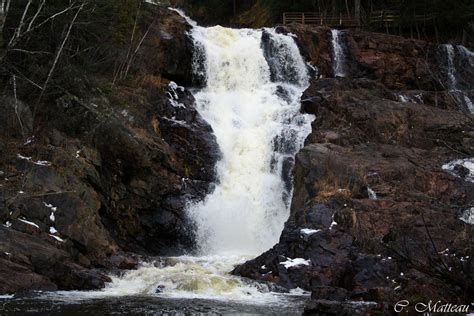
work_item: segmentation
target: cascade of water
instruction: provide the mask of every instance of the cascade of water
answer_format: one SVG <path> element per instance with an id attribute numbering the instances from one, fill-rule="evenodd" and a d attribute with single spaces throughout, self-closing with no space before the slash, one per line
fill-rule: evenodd
<path id="1" fill-rule="evenodd" d="M 332 29 L 334 30 L 331 30 L 332 37 L 333 59 L 333 67 L 334 77 L 344 77 L 346 76 L 345 67 L 345 54 L 342 42 L 341 32 L 338 30 Z"/>
<path id="2" fill-rule="evenodd" d="M 228 273 L 234 266 L 270 248 L 277 242 L 289 213 L 289 203 L 292 193 L 291 171 L 295 155 L 303 145 L 304 140 L 311 131 L 312 115 L 300 113 L 300 99 L 309 82 L 308 69 L 292 36 L 277 34 L 273 29 L 256 30 L 248 29 L 231 29 L 218 26 L 205 28 L 190 20 L 180 10 L 174 10 L 186 18 L 193 27 L 190 33 L 194 41 L 195 52 L 193 68 L 195 73 L 204 83 L 204 88 L 194 93 L 197 110 L 211 126 L 223 156 L 217 165 L 217 179 L 214 191 L 200 203 L 189 205 L 187 210 L 190 218 L 195 222 L 197 243 L 199 248 L 198 257 L 185 256 L 167 259 L 164 263 L 157 265 L 148 264 L 121 277 L 113 277 L 113 282 L 103 291 L 96 295 L 117 295 L 154 294 L 157 290 L 163 297 L 182 298 L 200 298 L 250 301 L 254 303 L 280 300 L 280 296 L 271 292 L 267 286 L 243 280 Z"/>
<path id="3" fill-rule="evenodd" d="M 456 75 L 456 71 L 454 62 L 455 54 L 454 50 L 454 46 L 450 44 L 445 44 L 444 47 L 446 52 L 447 60 L 447 64 L 448 84 L 448 88 L 451 90 L 456 90 L 457 82 Z"/>
<path id="4" fill-rule="evenodd" d="M 448 89 L 451 93 L 458 101 L 461 104 L 465 105 L 469 112 L 474 113 L 474 105 L 469 95 L 464 91 L 460 87 L 457 77 L 457 73 L 455 61 L 456 56 L 456 52 L 458 52 L 459 57 L 466 60 L 470 67 L 474 67 L 474 53 L 470 52 L 468 49 L 463 46 L 456 46 L 456 47 L 451 44 L 444 44 L 443 47 L 446 53 L 447 65 Z"/>
<path id="5" fill-rule="evenodd" d="M 197 240 L 202 255 L 229 253 L 257 254 L 269 248 L 277 242 L 289 213 L 284 197 L 290 195 L 291 186 L 286 185 L 283 175 L 285 166 L 302 146 L 304 140 L 310 131 L 311 116 L 300 114 L 300 97 L 308 83 L 308 74 L 306 66 L 292 37 L 277 33 L 273 30 L 232 29 L 217 26 L 209 28 L 195 27 L 191 33 L 198 49 L 204 56 L 200 55 L 198 61 L 204 64 L 206 87 L 195 94 L 198 111 L 212 127 L 223 155 L 222 160 L 217 164 L 218 183 L 214 191 L 203 202 L 189 207 L 190 217 L 195 221 L 197 229 Z M 262 41 L 264 33 L 266 40 Z"/>

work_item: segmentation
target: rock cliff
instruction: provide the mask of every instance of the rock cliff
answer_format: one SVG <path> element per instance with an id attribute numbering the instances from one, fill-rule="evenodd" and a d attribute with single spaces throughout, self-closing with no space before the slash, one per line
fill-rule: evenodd
<path id="1" fill-rule="evenodd" d="M 309 62 L 320 69 L 320 78 L 314 78 L 303 96 L 303 110 L 316 116 L 312 133 L 307 139 L 305 147 L 297 156 L 294 174 L 294 192 L 290 217 L 278 244 L 263 255 L 236 268 L 234 273 L 256 279 L 271 281 L 288 288 L 299 287 L 312 292 L 313 301 L 307 306 L 307 313 L 326 311 L 341 314 L 348 314 L 376 308 L 387 311 L 390 305 L 402 299 L 435 300 L 465 302 L 474 295 L 471 279 L 473 270 L 472 224 L 466 223 L 466 210 L 473 206 L 474 192 L 469 172 L 458 159 L 472 159 L 474 147 L 474 132 L 473 115 L 469 113 L 465 98 L 459 98 L 459 94 L 472 96 L 472 59 L 464 58 L 459 51 L 457 82 L 466 88 L 459 92 L 449 88 L 445 48 L 429 43 L 380 34 L 352 31 L 342 32 L 346 72 L 344 77 L 334 78 L 330 29 L 294 25 L 279 31 L 295 33 L 302 51 Z M 376 301 L 379 305 L 347 306 L 346 300 Z M 444 170 L 449 161 L 459 161 L 453 171 Z M 297 258 L 307 260 L 287 266 Z"/>
<path id="2" fill-rule="evenodd" d="M 138 256 L 178 254 L 194 246 L 193 230 L 184 213 L 184 204 L 202 198 L 208 193 L 210 184 L 214 179 L 214 165 L 219 156 L 219 151 L 210 127 L 194 109 L 194 98 L 184 86 L 191 83 L 192 44 L 186 33 L 190 26 L 177 14 L 164 8 L 148 6 L 150 17 L 142 22 L 144 28 L 151 26 L 136 57 L 128 80 L 112 85 L 113 73 L 83 73 L 83 78 L 77 78 L 73 92 L 66 90 L 39 105 L 34 122 L 35 104 L 9 95 L 2 97 L 0 104 L 0 173 L 0 222 L 0 293 L 9 293 L 27 290 L 86 289 L 101 288 L 108 279 L 104 274 L 117 269 L 129 269 L 136 265 Z"/>

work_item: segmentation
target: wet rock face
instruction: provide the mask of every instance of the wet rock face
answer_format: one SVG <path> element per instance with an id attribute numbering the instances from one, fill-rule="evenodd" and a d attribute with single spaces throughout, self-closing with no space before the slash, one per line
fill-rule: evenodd
<path id="1" fill-rule="evenodd" d="M 210 190 L 215 177 L 214 166 L 220 155 L 212 129 L 200 116 L 194 107 L 194 99 L 189 90 L 181 86 L 191 83 L 192 44 L 186 34 L 190 27 L 175 12 L 158 9 L 156 19 L 135 59 L 126 84 L 117 83 L 111 91 L 105 92 L 94 87 L 77 95 L 66 93 L 38 107 L 35 125 L 32 120 L 30 105 L 19 100 L 17 104 L 23 128 L 22 132 L 15 110 L 15 99 L 7 97 L 0 99 L 0 122 L 4 128 L 0 130 L 0 265 L 0 294 L 32 290 L 81 289 L 86 290 L 100 288 L 110 280 L 106 275 L 111 271 L 134 268 L 138 264 L 137 255 L 154 255 L 179 254 L 194 247 L 193 228 L 186 215 L 186 203 L 202 199 Z M 103 82 L 105 87 L 112 81 L 92 74 L 84 74 L 90 82 Z"/>
<path id="2" fill-rule="evenodd" d="M 185 210 L 186 202 L 202 199 L 209 191 L 209 185 L 214 179 L 214 165 L 219 157 L 219 150 L 210 126 L 203 120 L 194 108 L 194 99 L 190 93 L 182 87 L 173 84 L 158 88 L 147 89 L 147 101 L 134 100 L 137 96 L 126 91 L 119 98 L 130 99 L 130 103 L 138 106 L 128 109 L 127 118 L 133 118 L 133 123 L 125 128 L 118 122 L 109 121 L 97 130 L 94 139 L 101 153 L 102 163 L 100 167 L 101 180 L 105 187 L 102 193 L 105 199 L 111 201 L 102 207 L 100 212 L 108 227 L 115 227 L 112 231 L 124 248 L 136 251 L 145 250 L 157 254 L 177 254 L 193 245 L 193 229 L 187 221 Z"/>
<path id="3" fill-rule="evenodd" d="M 344 37 L 348 42 L 350 68 L 347 77 L 314 79 L 302 98 L 304 111 L 316 115 L 312 132 L 306 140 L 306 145 L 296 157 L 294 173 L 294 192 L 290 216 L 278 244 L 264 254 L 236 268 L 233 273 L 260 280 L 271 281 L 288 288 L 300 287 L 312 292 L 313 301 L 307 308 L 308 314 L 324 311 L 340 314 L 365 313 L 390 310 L 390 304 L 407 297 L 427 300 L 438 297 L 455 302 L 466 293 L 474 296 L 474 289 L 469 282 L 473 252 L 469 246 L 472 235 L 471 226 L 458 219 L 474 200 L 474 192 L 470 183 L 455 170 L 451 174 L 441 169 L 449 161 L 473 156 L 473 118 L 439 82 L 442 78 L 431 75 L 444 72 L 435 62 L 436 52 L 431 44 L 382 35 L 348 32 Z M 285 31 L 296 33 L 302 53 L 327 76 L 331 74 L 331 56 L 328 52 L 328 29 L 291 26 Z M 348 300 L 376 301 L 379 306 L 359 305 L 340 302 Z M 288 259 L 309 260 L 310 264 L 287 266 Z M 399 99 L 400 92 L 412 99 Z"/>

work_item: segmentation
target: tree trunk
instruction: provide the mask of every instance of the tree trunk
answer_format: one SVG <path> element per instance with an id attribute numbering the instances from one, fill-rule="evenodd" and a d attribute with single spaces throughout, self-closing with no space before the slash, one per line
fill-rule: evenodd
<path id="1" fill-rule="evenodd" d="M 355 0 L 355 21 L 358 28 L 360 28 L 361 24 L 361 0 Z"/>
<path id="2" fill-rule="evenodd" d="M 5 22 L 8 12 L 10 4 L 10 0 L 1 0 L 0 7 L 0 46 L 2 46 L 3 38 L 3 30 Z"/>

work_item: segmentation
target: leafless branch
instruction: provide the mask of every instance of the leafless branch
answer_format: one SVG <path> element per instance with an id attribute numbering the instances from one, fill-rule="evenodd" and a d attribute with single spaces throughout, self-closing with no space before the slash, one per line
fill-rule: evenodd
<path id="1" fill-rule="evenodd" d="M 145 33 L 141 39 L 135 50 L 129 60 L 127 64 L 127 65 L 123 78 L 126 78 L 130 69 L 131 66 L 140 48 L 149 32 L 154 23 L 154 20 L 150 25 Z"/>
<path id="2" fill-rule="evenodd" d="M 11 47 L 16 41 L 17 38 L 19 38 L 21 34 L 21 30 L 24 25 L 25 21 L 25 18 L 28 12 L 30 6 L 32 2 L 32 0 L 29 0 L 26 5 L 21 18 L 19 24 L 14 33 L 7 47 Z"/>
<path id="3" fill-rule="evenodd" d="M 40 13 L 44 5 L 46 0 L 42 0 L 42 1 L 37 10 L 35 14 L 31 20 L 28 26 L 27 31 L 28 32 L 30 31 L 36 19 Z"/>
<path id="4" fill-rule="evenodd" d="M 20 125 L 22 136 L 25 137 L 24 129 L 22 121 L 19 112 L 18 107 L 17 90 L 16 81 L 16 77 L 17 76 L 13 75 L 13 89 L 15 102 L 14 107 L 15 113 L 17 118 Z"/>
<path id="5" fill-rule="evenodd" d="M 86 1 L 81 4 L 81 5 L 76 12 L 75 16 L 72 19 L 67 32 L 57 52 L 55 57 L 51 68 L 45 81 L 43 85 L 43 89 L 38 99 L 37 104 L 39 103 L 43 96 L 49 82 L 56 67 L 58 61 L 61 55 L 65 45 L 68 39 L 72 29 L 79 14 L 80 13 L 87 2 Z M 36 111 L 36 107 L 35 105 L 35 109 Z"/>

